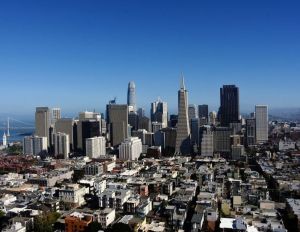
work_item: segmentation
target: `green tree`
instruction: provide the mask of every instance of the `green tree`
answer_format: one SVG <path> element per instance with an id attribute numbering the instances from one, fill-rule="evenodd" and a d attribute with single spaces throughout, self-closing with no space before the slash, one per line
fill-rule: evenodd
<path id="1" fill-rule="evenodd" d="M 60 214 L 56 212 L 49 212 L 51 213 L 46 213 L 35 218 L 34 221 L 34 231 L 37 232 L 52 232 L 54 231 L 53 226 L 54 224 L 60 216 Z"/>
<path id="2" fill-rule="evenodd" d="M 107 231 L 111 232 L 132 232 L 132 230 L 129 225 L 122 223 L 117 223 L 115 224 L 111 227 L 112 228 Z"/>
<path id="3" fill-rule="evenodd" d="M 89 224 L 87 230 L 85 231 L 92 232 L 98 232 L 99 230 L 103 230 L 103 229 L 101 225 L 101 224 L 96 221 L 93 222 Z"/>

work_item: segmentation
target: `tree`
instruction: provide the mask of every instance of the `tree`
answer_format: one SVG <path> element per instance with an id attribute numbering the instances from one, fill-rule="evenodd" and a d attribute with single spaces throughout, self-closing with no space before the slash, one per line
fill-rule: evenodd
<path id="1" fill-rule="evenodd" d="M 115 224 L 111 227 L 112 228 L 107 231 L 111 232 L 132 232 L 132 230 L 129 225 L 122 223 L 117 223 Z"/>
<path id="2" fill-rule="evenodd" d="M 8 225 L 8 218 L 6 216 L 5 212 L 4 212 L 0 210 L 0 230 L 1 232 L 3 228 Z"/>
<path id="3" fill-rule="evenodd" d="M 91 223 L 90 223 L 87 228 L 86 231 L 91 232 L 98 232 L 99 230 L 103 230 L 102 226 L 101 225 L 101 224 L 96 221 L 95 221 Z"/>
<path id="4" fill-rule="evenodd" d="M 60 214 L 56 212 L 49 212 L 51 213 L 46 213 L 35 218 L 34 221 L 34 231 L 37 232 L 54 232 L 53 225 L 57 220 L 60 216 Z"/>

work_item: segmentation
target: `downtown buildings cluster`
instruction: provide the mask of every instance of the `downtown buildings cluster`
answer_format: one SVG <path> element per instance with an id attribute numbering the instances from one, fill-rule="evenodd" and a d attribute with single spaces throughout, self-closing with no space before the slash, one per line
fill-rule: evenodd
<path id="1" fill-rule="evenodd" d="M 0 167 L 7 172 L 0 175 L 0 210 L 4 212 L 8 223 L 4 231 L 42 231 L 50 227 L 52 231 L 137 231 L 141 232 L 188 231 L 241 231 L 254 232 L 263 231 L 286 232 L 289 221 L 284 215 L 288 215 L 297 221 L 298 209 L 298 201 L 292 196 L 300 196 L 299 170 L 300 159 L 297 155 L 297 139 L 300 145 L 300 130 L 296 123 L 268 122 L 268 106 L 256 105 L 253 113 L 245 118 L 240 115 L 239 104 L 239 88 L 233 85 L 225 85 L 220 88 L 220 107 L 218 112 L 209 112 L 209 107 L 204 104 L 198 106 L 188 103 L 188 94 L 183 77 L 178 92 L 178 115 L 169 115 L 167 103 L 159 99 L 151 104 L 150 117 L 145 116 L 145 110 L 137 107 L 135 85 L 132 81 L 128 85 L 127 104 L 118 104 L 114 99 L 107 104 L 105 114 L 94 112 L 80 112 L 77 118 L 62 118 L 60 108 L 37 107 L 35 113 L 36 135 L 24 137 L 22 155 L 0 153 Z"/>
<path id="2" fill-rule="evenodd" d="M 157 157 L 177 155 L 191 155 L 212 156 L 216 153 L 226 154 L 228 158 L 237 159 L 244 154 L 244 147 L 265 143 L 268 139 L 268 107 L 263 105 L 255 105 L 255 112 L 245 119 L 240 115 L 239 104 L 239 88 L 233 85 L 224 85 L 220 90 L 220 107 L 218 112 L 209 112 L 207 104 L 200 105 L 188 104 L 188 92 L 185 87 L 184 79 L 182 78 L 181 85 L 178 94 L 178 115 L 169 115 L 167 103 L 159 99 L 151 104 L 150 117 L 146 117 L 144 108 L 137 108 L 136 99 L 135 82 L 128 83 L 127 104 L 117 104 L 116 100 L 110 101 L 107 105 L 105 114 L 93 112 L 81 112 L 77 118 L 61 118 L 60 108 L 37 107 L 35 115 L 35 136 L 24 138 L 24 154 L 31 154 L 35 155 L 42 154 L 66 158 L 81 155 L 85 155 L 91 158 L 98 158 L 110 153 L 116 154 L 121 160 L 137 160 L 141 154 L 145 156 L 155 153 Z"/>

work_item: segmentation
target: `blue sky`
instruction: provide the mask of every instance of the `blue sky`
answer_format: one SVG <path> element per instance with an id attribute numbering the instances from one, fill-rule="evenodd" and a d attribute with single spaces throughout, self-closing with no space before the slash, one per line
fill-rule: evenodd
<path id="1" fill-rule="evenodd" d="M 33 114 L 35 106 L 61 107 L 64 115 L 68 116 L 85 109 L 103 112 L 108 101 L 116 96 L 119 103 L 126 103 L 127 84 L 131 80 L 135 81 L 137 88 L 137 105 L 149 109 L 150 103 L 159 96 L 169 103 L 170 112 L 177 112 L 177 94 L 180 71 L 184 72 L 187 88 L 189 92 L 189 103 L 199 104 L 208 103 L 211 109 L 216 109 L 219 105 L 219 88 L 224 84 L 235 84 L 240 87 L 241 111 L 252 111 L 255 104 L 268 104 L 271 108 L 284 107 L 299 107 L 300 65 L 300 1 L 264 1 L 258 0 L 240 1 L 178 1 L 174 0 L 102 1 L 51 0 L 23 1 L 5 0 L 0 2 L 0 69 L 1 91 L 0 112 L 11 114 Z"/>

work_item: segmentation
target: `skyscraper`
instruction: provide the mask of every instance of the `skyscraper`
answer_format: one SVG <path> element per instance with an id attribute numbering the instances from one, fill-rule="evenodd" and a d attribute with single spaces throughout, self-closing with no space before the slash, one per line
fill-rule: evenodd
<path id="1" fill-rule="evenodd" d="M 139 108 L 137 112 L 140 119 L 141 118 L 145 116 L 145 109 L 143 108 Z"/>
<path id="2" fill-rule="evenodd" d="M 220 104 L 221 102 L 220 108 L 221 126 L 229 126 L 230 123 L 234 123 L 239 122 L 239 88 L 234 85 L 224 85 L 223 88 L 220 88 Z"/>
<path id="3" fill-rule="evenodd" d="M 33 136 L 25 136 L 23 140 L 23 154 L 34 155 L 38 155 L 47 151 L 47 137 Z"/>
<path id="4" fill-rule="evenodd" d="M 139 117 L 137 112 L 129 112 L 128 117 L 128 122 L 129 124 L 132 128 L 132 130 L 138 130 L 139 121 Z"/>
<path id="5" fill-rule="evenodd" d="M 162 101 L 160 100 L 162 99 L 158 99 L 158 100 L 152 103 L 151 104 L 151 121 L 153 122 L 157 122 L 162 123 L 162 127 L 164 128 L 167 127 L 168 121 L 168 110 L 167 103 Z"/>
<path id="6" fill-rule="evenodd" d="M 190 154 L 191 150 L 190 134 L 190 130 L 188 114 L 188 93 L 186 89 L 185 90 L 184 78 L 182 74 L 181 84 L 180 88 L 178 92 L 178 120 L 177 127 L 176 144 L 175 153 L 178 154 L 186 155 Z"/>
<path id="7" fill-rule="evenodd" d="M 49 130 L 51 122 L 51 120 L 50 109 L 47 107 L 38 107 L 36 108 L 35 117 L 35 135 L 41 137 L 47 137 L 47 141 L 49 147 L 50 144 L 50 139 Z"/>
<path id="8" fill-rule="evenodd" d="M 246 122 L 246 142 L 247 146 L 251 146 L 255 145 L 256 141 L 255 139 L 256 133 L 255 127 L 256 127 L 255 125 L 256 123 L 254 118 L 250 118 L 252 119 L 247 119 Z"/>
<path id="9" fill-rule="evenodd" d="M 121 144 L 128 136 L 128 105 L 110 104 L 108 106 L 107 104 L 107 109 L 108 113 L 107 114 L 108 118 L 107 122 L 109 125 L 110 141 L 113 147 L 114 146 Z"/>
<path id="10" fill-rule="evenodd" d="M 61 155 L 63 155 L 64 159 L 67 159 L 70 152 L 69 134 L 68 136 L 68 134 L 57 132 L 59 133 L 54 133 L 53 136 L 54 151 L 56 156 Z"/>
<path id="11" fill-rule="evenodd" d="M 256 129 L 256 143 L 263 143 L 267 141 L 268 141 L 268 106 L 264 105 L 256 105 L 255 107 Z"/>
<path id="12" fill-rule="evenodd" d="M 62 119 L 58 119 L 55 123 L 55 133 L 59 133 L 58 132 L 67 134 L 68 135 L 69 135 L 70 150 L 73 151 L 77 148 L 77 131 L 76 122 L 74 119 L 70 118 L 60 118 Z"/>
<path id="13" fill-rule="evenodd" d="M 132 80 L 131 83 L 130 81 L 128 85 L 127 100 L 127 104 L 129 108 L 129 112 L 130 111 L 136 112 L 136 97 L 135 84 Z"/>
<path id="14" fill-rule="evenodd" d="M 52 108 L 52 113 L 51 118 L 52 120 L 52 124 L 55 124 L 56 121 L 61 118 L 61 109 L 59 108 Z"/>
<path id="15" fill-rule="evenodd" d="M 188 107 L 188 112 L 189 120 L 194 119 L 198 117 L 196 105 L 194 104 L 190 104 Z"/>
<path id="16" fill-rule="evenodd" d="M 99 136 L 101 133 L 101 116 L 100 114 L 95 112 L 90 112 L 86 111 L 84 112 L 80 112 L 79 115 L 79 120 L 77 123 L 77 148 L 80 150 L 85 151 L 85 139 L 88 138 L 95 136 Z M 92 122 L 90 123 L 86 123 L 85 126 L 85 130 L 84 132 L 83 125 L 84 122 Z M 99 131 L 96 132 L 96 127 Z M 93 128 L 88 128 L 89 126 Z M 90 129 L 90 133 L 89 131 Z"/>
<path id="17" fill-rule="evenodd" d="M 202 105 L 198 105 L 198 116 L 200 119 L 204 117 L 207 119 L 207 123 L 208 121 L 208 116 L 209 118 L 208 111 L 208 105 L 204 104 Z"/>

